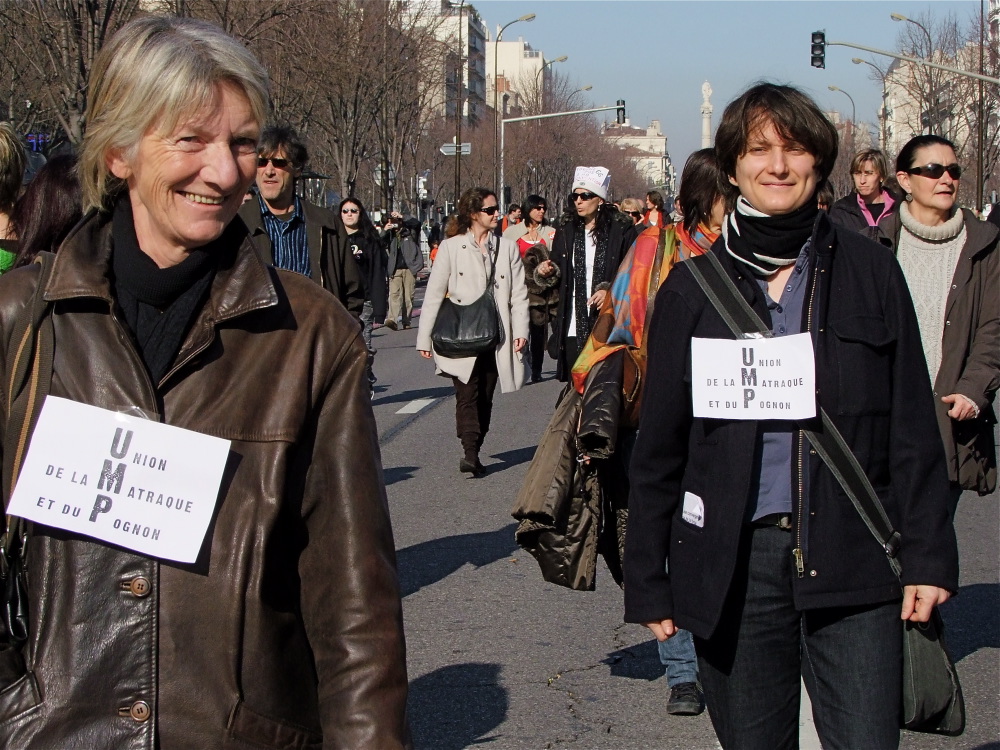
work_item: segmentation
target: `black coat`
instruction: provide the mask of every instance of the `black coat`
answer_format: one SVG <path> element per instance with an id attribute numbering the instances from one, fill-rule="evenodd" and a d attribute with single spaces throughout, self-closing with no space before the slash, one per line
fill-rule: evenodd
<path id="1" fill-rule="evenodd" d="M 829 214 L 830 218 L 834 223 L 859 233 L 892 249 L 895 245 L 898 234 L 898 226 L 895 218 L 898 211 L 899 199 L 892 205 L 891 209 L 880 216 L 875 227 L 870 226 L 858 203 L 858 195 L 855 190 L 851 193 L 837 201 L 830 207 Z"/>
<path id="2" fill-rule="evenodd" d="M 363 282 L 365 300 L 371 300 L 373 311 L 373 320 L 381 322 L 386 318 L 388 306 L 388 279 L 387 268 L 388 260 L 385 245 L 377 235 L 366 235 L 359 231 L 347 236 L 346 242 L 349 252 L 358 264 Z"/>
<path id="3" fill-rule="evenodd" d="M 571 218 L 557 226 L 550 258 L 560 271 L 559 302 L 553 326 L 554 341 L 549 345 L 549 352 L 557 360 L 556 375 L 560 381 L 568 381 L 573 362 L 566 362 L 565 338 L 576 333 L 568 331 L 574 295 L 573 248 L 575 231 L 583 231 L 582 224 L 577 226 L 575 220 Z M 603 268 L 594 267 L 593 290 L 608 288 L 615 277 L 619 267 L 637 235 L 636 228 L 629 217 L 616 211 L 606 204 L 600 210 L 610 212 L 606 256 Z M 591 309 L 591 324 L 596 319 L 597 309 Z M 583 347 L 583 342 L 578 342 L 579 346 Z"/>
<path id="4" fill-rule="evenodd" d="M 715 629 L 739 559 L 738 548 L 749 503 L 759 441 L 757 421 L 693 418 L 691 410 L 691 337 L 734 338 L 703 293 L 684 262 L 675 267 L 658 293 L 649 334 L 648 380 L 653 386 L 643 399 L 638 437 L 633 454 L 625 567 L 625 620 L 642 623 L 670 618 L 699 637 L 709 638 Z M 890 252 L 860 235 L 835 226 L 821 213 L 814 228 L 809 259 L 813 286 L 804 311 L 803 331 L 811 308 L 818 398 L 855 453 L 901 536 L 902 583 L 934 585 L 956 591 L 958 584 L 957 544 L 946 506 L 948 479 L 916 317 L 901 269 Z M 793 492 L 793 535 L 804 552 L 805 574 L 793 579 L 793 598 L 798 609 L 875 604 L 901 598 L 900 585 L 880 547 L 829 470 L 797 431 L 793 442 L 807 473 L 809 492 L 801 499 Z M 740 271 L 720 240 L 712 247 L 746 299 L 765 321 L 770 318 L 757 281 Z M 682 520 L 682 498 L 687 491 L 703 498 L 703 527 Z M 793 460 L 792 488 L 799 485 Z M 664 571 L 669 552 L 669 577 Z"/>

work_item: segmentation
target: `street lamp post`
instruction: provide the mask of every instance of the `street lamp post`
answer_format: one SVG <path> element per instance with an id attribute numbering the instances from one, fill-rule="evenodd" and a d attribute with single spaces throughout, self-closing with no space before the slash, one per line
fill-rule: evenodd
<path id="1" fill-rule="evenodd" d="M 493 106 L 495 122 L 494 135 L 494 170 L 498 180 L 498 157 L 499 123 L 500 115 L 498 111 L 498 87 L 497 83 L 498 71 L 498 58 L 499 44 L 501 41 L 503 32 L 510 26 L 518 22 L 529 22 L 534 20 L 536 16 L 533 12 L 522 16 L 502 26 L 497 35 L 494 45 L 494 60 L 493 83 L 494 92 L 493 101 Z"/>
<path id="2" fill-rule="evenodd" d="M 555 63 L 559 63 L 564 62 L 568 59 L 568 55 L 563 55 L 561 56 L 546 62 L 543 57 L 543 63 L 536 75 L 536 88 L 539 89 L 539 110 L 542 110 L 543 101 L 542 90 L 544 86 L 544 82 L 543 73 L 545 68 Z"/>
<path id="3" fill-rule="evenodd" d="M 887 149 L 887 123 L 888 113 L 885 106 L 886 88 L 886 83 L 888 76 L 884 71 L 872 62 L 857 57 L 853 57 L 851 62 L 857 65 L 866 64 L 874 69 L 878 75 L 882 85 L 882 93 L 883 103 L 878 116 L 879 122 L 879 146 L 883 151 Z"/>
<path id="4" fill-rule="evenodd" d="M 832 91 L 838 91 L 848 97 L 851 102 L 852 106 L 852 124 L 856 122 L 856 108 L 855 103 L 853 99 L 850 94 L 837 86 L 833 85 L 829 85 L 828 89 Z"/>
<path id="5" fill-rule="evenodd" d="M 933 133 L 939 107 L 938 102 L 938 93 L 935 83 L 932 71 L 928 71 L 928 81 L 930 90 L 928 95 L 927 104 L 927 125 L 929 134 Z M 927 39 L 928 45 L 927 58 L 933 61 L 934 55 L 934 44 L 931 35 L 926 27 L 921 23 L 904 15 L 897 13 L 893 13 L 889 15 L 893 21 L 910 23 L 920 28 Z"/>

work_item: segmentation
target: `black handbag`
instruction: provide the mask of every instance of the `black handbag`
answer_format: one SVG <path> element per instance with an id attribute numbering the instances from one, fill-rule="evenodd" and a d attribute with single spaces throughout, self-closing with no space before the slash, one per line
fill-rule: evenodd
<path id="1" fill-rule="evenodd" d="M 927 623 L 904 621 L 903 647 L 901 727 L 913 731 L 958 736 L 965 730 L 964 699 L 956 669 L 945 647 L 943 621 L 936 607 Z M 821 430 L 801 430 L 834 476 L 877 541 L 887 554 L 891 568 L 898 577 L 902 567 L 896 558 L 902 537 L 894 529 L 862 467 L 827 413 L 820 406 Z M 713 252 L 686 261 L 705 294 L 736 336 L 752 332 L 769 338 L 772 333 L 738 291 Z"/>
<path id="2" fill-rule="evenodd" d="M 30 438 L 50 385 L 54 352 L 54 335 L 49 303 L 44 300 L 43 294 L 51 268 L 52 253 L 43 252 L 35 259 L 42 267 L 32 302 L 15 321 L 7 361 L 11 363 L 6 405 L 8 417 L 4 439 L 2 475 L 3 502 L 6 507 L 20 471 Z M 0 594 L 3 598 L 0 614 L 4 627 L 5 645 L 18 646 L 28 638 L 28 595 L 25 568 L 27 538 L 27 523 L 21 518 L 7 515 L 5 528 L 0 536 Z"/>
<path id="3" fill-rule="evenodd" d="M 491 269 L 484 294 L 469 305 L 457 305 L 448 297 L 443 298 L 432 329 L 431 336 L 434 351 L 441 356 L 449 358 L 471 357 L 494 350 L 503 340 L 503 332 L 494 295 L 494 283 L 497 258 L 488 250 L 491 261 Z"/>

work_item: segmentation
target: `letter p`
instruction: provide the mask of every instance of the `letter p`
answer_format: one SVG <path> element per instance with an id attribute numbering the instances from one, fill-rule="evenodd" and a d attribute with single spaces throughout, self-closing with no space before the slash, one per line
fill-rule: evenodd
<path id="1" fill-rule="evenodd" d="M 110 497 L 103 495 L 98 495 L 89 518 L 90 522 L 96 522 L 98 515 L 109 512 L 112 506 L 112 500 Z"/>

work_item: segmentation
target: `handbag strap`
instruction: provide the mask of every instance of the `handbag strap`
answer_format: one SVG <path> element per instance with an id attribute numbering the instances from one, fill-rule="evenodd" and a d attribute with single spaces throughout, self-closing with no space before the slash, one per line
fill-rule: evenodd
<path id="1" fill-rule="evenodd" d="M 2 470 L 2 489 L 5 505 L 9 500 L 21 469 L 29 441 L 45 398 L 50 389 L 54 355 L 54 331 L 50 303 L 44 299 L 44 291 L 51 273 L 53 253 L 40 252 L 34 262 L 41 266 L 36 288 L 29 304 L 14 321 L 7 359 L 12 365 L 5 395 L 8 419 L 5 433 Z M 26 534 L 25 521 L 19 517 L 7 515 L 5 529 L 0 541 L 0 566 L 6 576 L 8 565 L 14 554 L 22 554 Z"/>
<path id="2" fill-rule="evenodd" d="M 867 527 L 886 553 L 893 571 L 899 577 L 902 571 L 897 557 L 901 539 L 900 534 L 894 530 L 881 502 L 862 467 L 825 409 L 818 405 L 821 427 L 817 430 L 801 427 L 802 431 L 847 495 Z M 716 255 L 711 251 L 686 261 L 699 285 L 732 332 L 739 338 L 747 334 L 758 334 L 771 338 L 772 333 L 738 290 Z"/>

